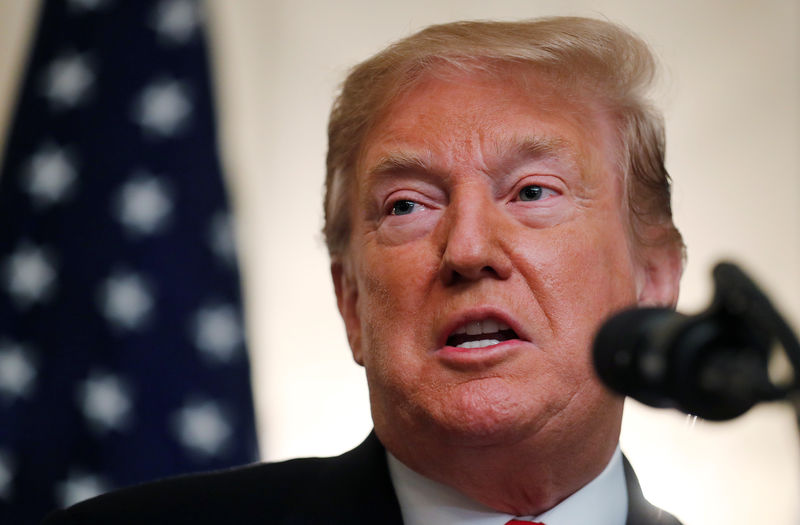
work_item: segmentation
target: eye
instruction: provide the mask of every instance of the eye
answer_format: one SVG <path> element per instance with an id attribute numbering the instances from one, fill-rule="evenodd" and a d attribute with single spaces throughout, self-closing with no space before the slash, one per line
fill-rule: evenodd
<path id="1" fill-rule="evenodd" d="M 521 201 L 536 201 L 542 198 L 544 194 L 544 187 L 537 185 L 529 185 L 522 188 L 519 193 L 518 196 Z"/>
<path id="2" fill-rule="evenodd" d="M 424 206 L 414 201 L 410 200 L 398 200 L 393 203 L 390 211 L 391 215 L 407 215 L 412 213 L 416 210 L 420 209 Z"/>

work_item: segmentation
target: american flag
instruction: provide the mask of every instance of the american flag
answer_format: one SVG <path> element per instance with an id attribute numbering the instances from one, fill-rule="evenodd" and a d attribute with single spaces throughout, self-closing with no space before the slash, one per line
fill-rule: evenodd
<path id="1" fill-rule="evenodd" d="M 48 0 L 43 3 L 39 23 L 8 138 L 0 181 L 0 524 L 37 523 L 47 512 L 108 490 L 177 473 L 213 469 L 256 460 L 257 445 L 231 218 L 220 172 L 201 3 L 194 0 Z"/>

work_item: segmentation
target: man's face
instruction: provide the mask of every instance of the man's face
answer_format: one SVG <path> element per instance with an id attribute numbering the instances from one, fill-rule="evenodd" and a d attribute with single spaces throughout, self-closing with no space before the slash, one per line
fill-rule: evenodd
<path id="1" fill-rule="evenodd" d="M 618 174 L 612 124 L 597 106 L 563 99 L 558 90 L 530 74 L 522 83 L 500 76 L 454 73 L 444 76 L 428 76 L 394 104 L 369 135 L 358 166 L 353 208 L 352 236 L 344 268 L 333 266 L 337 293 L 355 359 L 366 367 L 374 422 L 379 436 L 388 441 L 424 434 L 475 445 L 494 444 L 541 433 L 557 437 L 580 428 L 582 432 L 604 432 L 616 441 L 622 401 L 600 385 L 591 368 L 591 340 L 600 322 L 612 312 L 642 300 L 644 273 L 635 263 L 626 227 L 623 182 Z"/>

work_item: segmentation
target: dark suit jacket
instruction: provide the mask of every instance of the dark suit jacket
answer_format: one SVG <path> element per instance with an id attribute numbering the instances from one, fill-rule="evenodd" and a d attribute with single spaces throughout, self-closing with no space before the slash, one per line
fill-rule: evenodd
<path id="1" fill-rule="evenodd" d="M 336 525 L 402 525 L 401 513 L 390 478 L 384 449 L 373 433 L 356 449 L 335 458 L 305 458 L 270 464 L 260 464 L 214 473 L 179 477 L 113 492 L 78 504 L 66 510 L 55 512 L 45 521 L 45 525 L 90 525 L 223 524 L 227 525 L 268 524 L 292 525 L 309 524 Z M 681 525 L 674 518 L 649 504 L 643 497 L 630 464 L 625 459 L 625 469 L 629 498 L 628 525 Z"/>

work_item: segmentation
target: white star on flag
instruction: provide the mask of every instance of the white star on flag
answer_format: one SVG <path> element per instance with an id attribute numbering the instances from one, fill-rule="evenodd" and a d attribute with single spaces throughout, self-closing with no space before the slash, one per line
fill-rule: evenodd
<path id="1" fill-rule="evenodd" d="M 137 274 L 129 272 L 116 272 L 102 283 L 99 293 L 99 301 L 101 313 L 116 327 L 129 330 L 140 329 L 149 318 L 153 309 L 154 302 L 151 290 L 144 278 Z"/>
<path id="2" fill-rule="evenodd" d="M 173 208 L 171 195 L 165 183 L 153 176 L 143 172 L 139 172 L 123 185 L 114 200 L 114 214 L 130 233 L 137 235 L 153 234 L 163 229 L 167 223 Z"/>
<path id="3" fill-rule="evenodd" d="M 237 311 L 232 305 L 226 304 L 207 306 L 202 308 L 194 315 L 192 322 L 193 340 L 198 349 L 202 351 L 205 356 L 217 361 L 228 361 L 235 356 L 243 341 L 243 332 Z"/>
<path id="4" fill-rule="evenodd" d="M 108 5 L 108 0 L 68 0 L 70 10 L 75 11 L 93 11 L 97 9 Z"/>
<path id="5" fill-rule="evenodd" d="M 130 423 L 132 405 L 128 386 L 117 376 L 112 374 L 98 371 L 93 371 L 85 382 L 79 386 L 77 397 L 78 403 L 85 416 L 95 430 L 102 432 L 125 429 Z"/>
<path id="6" fill-rule="evenodd" d="M 59 483 L 56 489 L 56 494 L 62 506 L 67 507 L 111 490 L 111 485 L 102 477 L 77 470 L 72 470 L 65 481 Z"/>
<path id="7" fill-rule="evenodd" d="M 52 258 L 44 248 L 37 247 L 27 242 L 23 241 L 18 247 L 16 251 L 7 258 L 3 267 L 4 284 L 17 306 L 24 309 L 36 302 L 43 302 L 49 298 L 54 288 L 56 277 L 56 272 Z"/>
<path id="8" fill-rule="evenodd" d="M 215 214 L 212 218 L 209 225 L 209 243 L 212 250 L 217 256 L 227 264 L 235 264 L 236 248 L 235 232 L 230 214 L 221 212 Z"/>
<path id="9" fill-rule="evenodd" d="M 51 205 L 66 198 L 73 188 L 77 177 L 77 172 L 73 156 L 66 150 L 49 143 L 40 148 L 32 156 L 28 164 L 22 180 L 23 188 L 30 194 L 34 204 L 39 207 Z"/>
<path id="10" fill-rule="evenodd" d="M 19 397 L 26 397 L 30 393 L 37 374 L 36 367 L 32 357 L 21 345 L 8 342 L 0 342 L 0 397 L 12 400 Z"/>
<path id="11" fill-rule="evenodd" d="M 200 23 L 201 15 L 197 3 L 192 0 L 164 0 L 158 4 L 151 21 L 151 25 L 162 39 L 180 44 L 188 42 L 194 34 Z"/>
<path id="12" fill-rule="evenodd" d="M 51 62 L 45 70 L 41 82 L 42 94 L 49 100 L 52 107 L 56 109 L 65 109 L 70 108 L 87 99 L 95 81 L 95 77 L 90 60 L 86 56 L 73 52 L 66 52 Z"/>
<path id="13" fill-rule="evenodd" d="M 143 90 L 134 105 L 134 120 L 142 126 L 146 134 L 162 138 L 170 136 L 182 130 L 186 125 L 192 110 L 192 105 L 189 99 L 188 89 L 183 83 L 169 79 L 161 79 L 150 84 Z"/>
<path id="14" fill-rule="evenodd" d="M 190 451 L 203 457 L 209 457 L 219 455 L 226 445 L 232 434 L 231 426 L 218 404 L 212 401 L 202 401 L 187 404 L 173 416 L 172 424 L 180 443 Z"/>
<path id="15" fill-rule="evenodd" d="M 11 498 L 12 494 L 12 487 L 11 482 L 14 476 L 14 466 L 12 458 L 4 451 L 0 449 L 0 499 L 4 499 L 7 500 Z"/>

